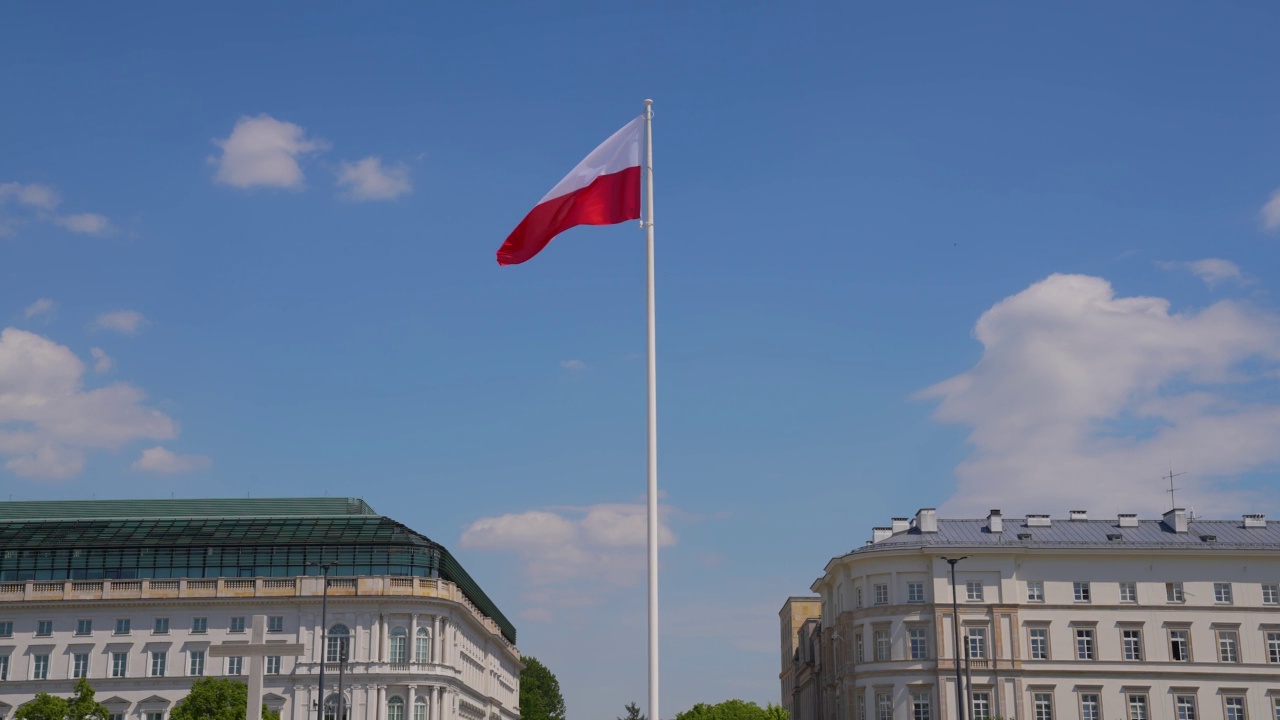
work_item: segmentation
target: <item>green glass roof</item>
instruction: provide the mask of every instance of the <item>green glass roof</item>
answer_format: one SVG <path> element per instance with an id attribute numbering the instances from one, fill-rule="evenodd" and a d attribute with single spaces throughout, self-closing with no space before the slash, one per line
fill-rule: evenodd
<path id="1" fill-rule="evenodd" d="M 376 516 L 376 512 L 360 498 L 281 498 L 129 500 L 43 501 L 0 502 L 0 520 L 33 519 L 117 518 L 248 517 L 340 515 L 361 515 Z"/>

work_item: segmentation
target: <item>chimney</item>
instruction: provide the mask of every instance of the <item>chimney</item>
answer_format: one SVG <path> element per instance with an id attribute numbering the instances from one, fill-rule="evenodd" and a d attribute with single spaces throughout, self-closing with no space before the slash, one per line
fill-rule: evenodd
<path id="1" fill-rule="evenodd" d="M 873 527 L 873 534 L 872 543 L 878 543 L 892 536 L 894 530 L 890 527 Z"/>
<path id="2" fill-rule="evenodd" d="M 938 527 L 937 510 L 934 508 L 920 508 L 915 518 L 915 524 L 921 533 L 934 533 L 938 532 Z"/>
<path id="3" fill-rule="evenodd" d="M 1264 514 L 1247 514 L 1243 516 L 1243 527 L 1248 528 L 1266 528 L 1267 525 Z"/>
<path id="4" fill-rule="evenodd" d="M 1046 514 L 1039 514 L 1035 515 L 1026 515 L 1026 525 L 1029 527 L 1050 527 L 1051 523 L 1050 516 Z"/>
<path id="5" fill-rule="evenodd" d="M 1176 533 L 1186 533 L 1188 529 L 1187 517 L 1185 509 L 1181 508 L 1175 508 L 1163 514 L 1163 520 L 1164 524 Z"/>
<path id="6" fill-rule="evenodd" d="M 1118 523 L 1119 527 L 1138 527 L 1139 525 L 1136 513 L 1126 513 L 1118 515 Z"/>
<path id="7" fill-rule="evenodd" d="M 896 517 L 891 519 L 892 531 L 895 534 L 906 531 L 910 528 L 910 519 L 903 517 Z"/>
<path id="8" fill-rule="evenodd" d="M 987 527 L 989 532 L 995 534 L 1002 533 L 1002 515 L 1000 509 L 992 509 L 987 518 Z"/>
<path id="9" fill-rule="evenodd" d="M 1069 513 L 1069 519 L 1072 521 L 1082 521 L 1087 520 L 1087 510 L 1070 510 Z"/>

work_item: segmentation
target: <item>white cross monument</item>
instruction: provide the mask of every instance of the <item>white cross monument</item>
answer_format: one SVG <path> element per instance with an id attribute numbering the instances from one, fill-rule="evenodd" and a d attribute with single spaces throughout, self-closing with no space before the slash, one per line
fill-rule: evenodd
<path id="1" fill-rule="evenodd" d="M 262 720 L 262 707 L 264 664 L 264 658 L 268 656 L 301 656 L 304 652 L 304 645 L 299 643 L 269 643 L 265 642 L 266 628 L 266 616 L 256 614 L 252 619 L 252 629 L 250 641 L 231 641 L 210 647 L 209 653 L 210 657 L 248 657 L 250 661 L 248 680 L 248 700 L 246 720 Z"/>

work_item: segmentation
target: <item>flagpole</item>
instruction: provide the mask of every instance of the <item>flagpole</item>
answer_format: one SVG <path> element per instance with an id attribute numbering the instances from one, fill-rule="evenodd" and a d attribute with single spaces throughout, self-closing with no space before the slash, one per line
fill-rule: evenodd
<path id="1" fill-rule="evenodd" d="M 645 163 L 646 191 L 646 218 L 644 224 L 646 230 L 647 252 L 648 391 L 648 483 L 647 487 L 648 599 L 648 683 L 649 687 L 648 720 L 661 720 L 659 709 L 658 572 L 657 411 L 656 366 L 655 274 L 654 267 L 654 215 L 652 129 L 652 99 L 645 99 L 646 156 Z"/>

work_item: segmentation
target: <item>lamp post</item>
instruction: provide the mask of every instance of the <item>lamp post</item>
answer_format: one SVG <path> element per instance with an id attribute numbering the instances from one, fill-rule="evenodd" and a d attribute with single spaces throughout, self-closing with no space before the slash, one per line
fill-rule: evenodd
<path id="1" fill-rule="evenodd" d="M 338 707 L 336 720 L 346 720 L 344 690 L 343 685 L 345 665 L 347 663 L 348 655 L 347 641 L 345 638 L 340 641 L 339 648 L 339 670 L 338 693 Z"/>
<path id="2" fill-rule="evenodd" d="M 327 577 L 329 571 L 337 562 L 332 561 L 327 563 L 313 562 L 307 562 L 306 565 L 320 568 L 323 576 L 321 628 L 319 683 L 319 699 L 317 720 L 324 720 L 324 715 L 326 708 L 326 699 L 324 695 L 325 688 L 324 681 L 327 646 L 327 590 L 328 586 Z"/>
<path id="3" fill-rule="evenodd" d="M 965 701 L 965 693 L 963 684 L 960 657 L 960 641 L 958 607 L 958 599 L 956 581 L 956 563 L 967 558 L 967 556 L 956 558 L 943 558 L 950 566 L 953 618 L 953 644 L 956 679 L 957 716 L 958 720 L 966 720 Z"/>

